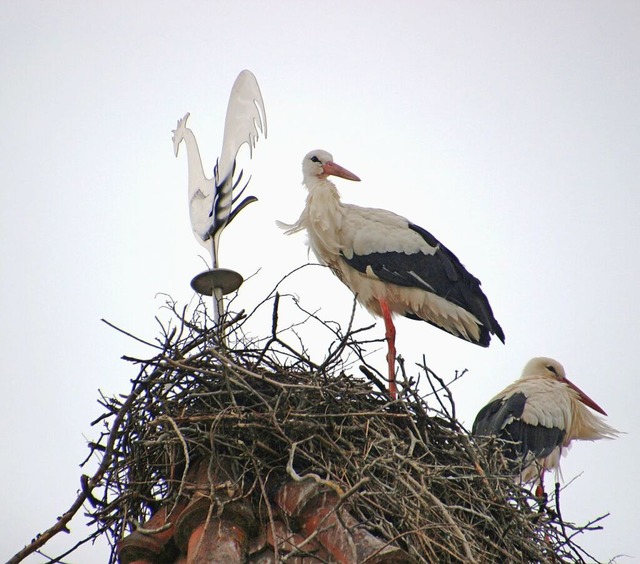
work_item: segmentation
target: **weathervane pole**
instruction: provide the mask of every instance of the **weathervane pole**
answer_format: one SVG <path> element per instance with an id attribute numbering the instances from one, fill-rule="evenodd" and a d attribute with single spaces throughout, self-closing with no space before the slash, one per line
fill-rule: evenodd
<path id="1" fill-rule="evenodd" d="M 212 298 L 213 300 L 213 318 L 214 324 L 218 325 L 224 313 L 224 309 L 222 288 L 218 286 L 213 286 Z M 212 250 L 212 255 L 213 259 L 212 270 L 216 270 L 218 267 L 218 258 L 215 252 L 216 251 L 215 246 L 214 237 L 211 238 Z"/>

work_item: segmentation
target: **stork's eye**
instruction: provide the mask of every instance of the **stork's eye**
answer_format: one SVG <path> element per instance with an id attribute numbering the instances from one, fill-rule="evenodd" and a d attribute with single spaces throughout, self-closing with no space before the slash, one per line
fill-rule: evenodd
<path id="1" fill-rule="evenodd" d="M 555 375 L 557 376 L 558 375 L 556 370 L 554 366 L 548 364 L 547 369 Z"/>
<path id="2" fill-rule="evenodd" d="M 319 158 L 318 157 L 314 155 L 315 156 L 312 156 L 310 160 L 313 162 L 319 163 L 321 162 Z"/>

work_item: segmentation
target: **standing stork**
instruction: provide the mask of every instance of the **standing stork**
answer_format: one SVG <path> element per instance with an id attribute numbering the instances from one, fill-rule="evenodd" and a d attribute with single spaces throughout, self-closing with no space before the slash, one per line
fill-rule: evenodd
<path id="1" fill-rule="evenodd" d="M 477 436 L 487 436 L 494 435 L 509 442 L 505 444 L 505 456 L 518 462 L 519 479 L 523 483 L 538 481 L 537 495 L 543 494 L 543 475 L 546 470 L 558 468 L 563 449 L 575 440 L 594 440 L 617 437 L 618 432 L 588 408 L 606 416 L 605 411 L 566 377 L 564 368 L 558 361 L 542 356 L 530 360 L 525 366 L 521 377 L 494 397 L 478 414 L 472 428 L 472 433 Z"/>
<path id="2" fill-rule="evenodd" d="M 369 312 L 384 319 L 388 349 L 389 392 L 392 398 L 396 398 L 395 369 L 395 329 L 392 318 L 396 314 L 427 322 L 455 336 L 481 346 L 488 346 L 493 333 L 504 343 L 504 335 L 480 286 L 480 281 L 468 272 L 455 255 L 425 229 L 390 211 L 356 206 L 342 203 L 336 186 L 327 178 L 331 175 L 354 181 L 360 180 L 357 176 L 334 162 L 331 153 L 316 149 L 305 156 L 303 162 L 303 182 L 308 190 L 306 205 L 295 225 L 278 224 L 290 234 L 306 229 L 309 245 L 320 262 L 329 266 L 339 279 L 353 291 L 359 301 Z"/>

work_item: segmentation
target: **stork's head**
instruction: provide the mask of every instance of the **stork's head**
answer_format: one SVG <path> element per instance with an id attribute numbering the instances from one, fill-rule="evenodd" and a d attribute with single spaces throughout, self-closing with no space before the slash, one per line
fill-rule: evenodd
<path id="1" fill-rule="evenodd" d="M 564 368 L 561 363 L 553 359 L 545 357 L 537 357 L 530 360 L 525 366 L 523 370 L 522 377 L 536 377 L 553 379 L 564 384 L 576 392 L 579 400 L 584 404 L 602 414 L 607 415 L 603 409 L 567 378 Z"/>
<path id="2" fill-rule="evenodd" d="M 523 370 L 522 376 L 533 376 L 551 378 L 561 381 L 567 380 L 564 368 L 561 363 L 553 359 L 545 357 L 537 357 L 531 359 L 525 366 Z"/>
<path id="3" fill-rule="evenodd" d="M 176 129 L 172 131 L 174 137 L 172 138 L 175 156 L 177 157 L 178 153 L 178 149 L 180 144 L 184 138 L 187 130 L 186 125 L 187 120 L 190 114 L 186 113 L 184 117 L 178 120 Z"/>
<path id="4" fill-rule="evenodd" d="M 360 181 L 359 177 L 337 164 L 333 162 L 333 158 L 331 154 L 323 150 L 315 150 L 310 152 L 304 157 L 302 166 L 303 172 L 303 181 L 307 186 L 315 180 L 320 179 L 325 179 L 331 175 L 354 181 Z"/>

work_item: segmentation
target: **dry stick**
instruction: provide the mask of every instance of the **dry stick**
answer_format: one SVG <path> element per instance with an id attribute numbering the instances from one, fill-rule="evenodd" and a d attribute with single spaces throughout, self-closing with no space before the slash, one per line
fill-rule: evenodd
<path id="1" fill-rule="evenodd" d="M 168 421 L 172 427 L 181 444 L 185 458 L 185 467 L 182 478 L 177 495 L 177 500 L 181 496 L 186 483 L 186 478 L 189 470 L 191 459 L 190 461 L 189 450 L 187 444 L 174 419 L 167 415 L 162 415 L 157 420 Z"/>
<path id="2" fill-rule="evenodd" d="M 272 315 L 272 327 L 271 336 L 264 346 L 256 363 L 256 365 L 261 362 L 270 346 L 275 342 L 281 345 L 294 354 L 312 368 L 319 373 L 326 369 L 332 360 L 338 356 L 346 347 L 349 338 L 352 333 L 351 328 L 354 320 L 357 301 L 355 297 L 354 298 L 351 315 L 346 336 L 339 343 L 336 351 L 330 353 L 326 360 L 318 367 L 307 358 L 299 355 L 294 349 L 277 337 L 277 324 L 278 318 L 277 314 L 280 300 L 280 294 L 277 289 L 284 280 L 298 271 L 308 266 L 325 266 L 314 263 L 308 263 L 297 268 L 283 277 L 277 284 L 265 300 L 264 300 L 246 317 L 247 319 L 261 306 L 274 296 L 274 303 Z M 313 313 L 308 311 L 303 308 L 296 302 L 299 309 L 305 313 L 308 317 L 320 322 L 326 327 L 333 332 L 336 337 L 340 338 L 339 333 Z M 364 329 L 374 327 L 372 325 Z"/>
<path id="3" fill-rule="evenodd" d="M 244 318 L 244 322 L 239 324 L 239 328 L 249 319 L 254 315 L 254 313 L 270 300 L 275 293 L 278 293 L 278 289 L 281 284 L 288 278 L 292 276 L 299 271 L 309 266 L 318 266 L 322 267 L 327 268 L 326 266 L 315 263 L 306 263 L 299 266 L 282 277 L 276 284 L 266 297 L 253 308 Z"/>
<path id="4" fill-rule="evenodd" d="M 303 362 L 316 371 L 318 367 L 309 359 L 301 354 L 292 347 L 283 341 L 277 336 L 278 310 L 280 299 L 280 295 L 277 291 L 274 298 L 274 304 L 272 314 L 272 332 L 271 336 L 267 341 L 262 350 L 257 360 L 253 364 L 254 367 L 263 361 L 269 348 L 274 343 L 281 345 L 286 350 L 293 354 L 296 359 Z M 295 325 L 288 328 L 292 329 Z"/>
<path id="5" fill-rule="evenodd" d="M 384 395 L 388 397 L 388 391 L 383 383 L 364 365 L 360 365 L 359 370 L 367 377 L 369 381 L 377 387 Z"/>
<path id="6" fill-rule="evenodd" d="M 38 550 L 37 553 L 44 556 L 48 559 L 47 560 L 46 564 L 54 564 L 60 562 L 67 556 L 72 553 L 81 546 L 86 543 L 92 540 L 90 536 L 79 541 L 70 549 L 54 558 L 51 558 L 47 556 L 42 552 Z"/>
<path id="7" fill-rule="evenodd" d="M 331 489 L 340 496 L 345 495 L 341 487 L 333 481 L 324 479 L 314 473 L 308 473 L 304 476 L 300 476 L 293 467 L 293 460 L 297 446 L 302 441 L 292 443 L 289 457 L 286 469 L 288 474 L 291 476 L 294 481 L 299 482 L 303 481 L 307 479 L 311 479 L 317 483 L 325 486 Z"/>
<path id="8" fill-rule="evenodd" d="M 445 505 L 427 488 L 423 487 L 420 492 L 421 494 L 425 494 L 440 510 L 444 518 L 450 525 L 455 536 L 459 538 L 464 548 L 465 554 L 469 562 L 477 562 L 472 552 L 468 541 L 460 528 L 453 518 Z"/>
<path id="9" fill-rule="evenodd" d="M 267 341 L 262 350 L 258 358 L 255 362 L 253 366 L 257 366 L 261 364 L 269 348 L 273 342 L 277 342 L 278 309 L 280 300 L 280 293 L 276 291 L 275 293 L 272 314 L 271 337 Z"/>
<path id="10" fill-rule="evenodd" d="M 102 317 L 101 321 L 110 327 L 139 342 L 149 346 L 161 350 L 165 350 L 161 346 L 144 340 L 120 328 L 108 321 L 103 318 Z"/>
<path id="11" fill-rule="evenodd" d="M 419 368 L 423 368 L 427 377 L 427 380 L 434 394 L 444 413 L 450 420 L 455 421 L 455 406 L 453 399 L 449 390 L 442 379 L 438 377 L 435 373 L 428 368 L 426 364 L 426 358 L 423 354 L 423 364 L 418 366 Z M 431 379 L 432 376 L 436 378 L 441 387 L 440 391 L 444 390 L 449 400 L 452 407 L 451 412 L 446 408 L 443 402 Z"/>
<path id="12" fill-rule="evenodd" d="M 178 416 L 171 418 L 178 423 L 191 423 L 215 421 L 221 419 L 245 421 L 244 425 L 241 423 L 237 423 L 241 426 L 252 426 L 256 424 L 246 421 L 248 417 L 246 413 L 239 413 L 229 412 L 217 414 L 185 416 Z M 389 419 L 410 420 L 411 415 L 407 413 L 396 413 L 380 411 L 362 411 L 348 413 L 348 417 L 366 417 L 364 418 L 376 417 L 384 419 Z M 315 413 L 307 413 L 290 411 L 287 416 L 290 420 L 317 420 L 319 415 Z M 345 413 L 323 413 L 321 417 L 331 419 L 345 417 Z M 271 418 L 271 414 L 254 413 L 249 416 L 258 420 Z M 163 415 L 159 418 L 148 422 L 148 426 L 156 426 L 162 422 Z"/>
<path id="13" fill-rule="evenodd" d="M 452 421 L 457 423 L 456 416 L 455 403 L 452 394 L 448 387 L 440 377 L 427 367 L 426 362 L 426 358 L 423 354 L 423 363 L 420 367 L 424 369 L 429 383 L 436 397 L 444 412 L 449 416 Z M 462 434 L 463 438 L 462 445 L 464 450 L 471 459 L 476 470 L 493 498 L 495 494 L 491 488 L 485 473 L 479 462 L 477 457 L 470 445 L 467 435 Z M 451 406 L 451 413 L 446 409 L 437 392 L 431 380 L 432 375 L 436 379 L 441 386 L 441 390 L 444 390 Z"/>
<path id="14" fill-rule="evenodd" d="M 322 320 L 316 315 L 306 310 L 297 304 L 299 309 L 305 313 L 311 318 L 319 322 L 333 333 L 337 339 L 339 339 L 338 345 L 334 351 L 330 353 L 320 366 L 317 368 L 316 373 L 323 373 L 335 358 L 336 360 L 346 347 L 352 334 L 352 330 L 357 304 L 357 297 L 354 295 L 351 312 L 346 332 L 344 337 L 340 338 L 340 325 L 337 330 L 331 328 L 328 323 Z"/>
<path id="15" fill-rule="evenodd" d="M 254 379 L 262 380 L 283 390 L 288 388 L 317 390 L 319 386 L 300 384 L 290 384 L 279 382 L 268 377 L 251 371 L 235 363 L 226 357 L 222 355 L 213 349 L 209 349 L 208 352 L 222 362 L 226 363 L 237 371 Z M 197 369 L 204 373 L 211 372 L 205 370 Z"/>
<path id="16" fill-rule="evenodd" d="M 151 529 L 145 528 L 137 522 L 131 522 L 135 526 L 135 530 L 140 533 L 146 535 L 152 535 L 160 533 L 170 529 L 175 524 L 169 521 L 163 525 L 157 528 Z"/>
<path id="17" fill-rule="evenodd" d="M 485 472 L 481 465 L 476 453 L 470 444 L 469 438 L 466 434 L 462 433 L 462 446 L 465 451 L 471 460 L 477 473 L 479 474 L 484 485 L 489 493 L 492 500 L 498 499 L 496 497 L 495 491 L 492 489 Z"/>
<path id="18" fill-rule="evenodd" d="M 569 548 L 579 557 L 578 551 L 583 552 L 586 556 L 591 558 L 595 563 L 596 559 L 583 549 L 574 544 L 572 539 L 576 535 L 583 532 L 585 530 L 589 529 L 590 525 L 606 517 L 606 515 L 592 521 L 585 526 L 580 528 L 570 536 L 568 536 L 563 518 L 562 517 L 560 506 L 560 493 L 561 489 L 560 484 L 557 480 L 555 484 L 556 507 L 556 511 L 559 523 L 561 527 L 562 534 Z"/>
<path id="19" fill-rule="evenodd" d="M 256 478 L 260 485 L 261 494 L 264 501 L 269 522 L 269 526 L 274 540 L 277 539 L 275 527 L 275 521 L 270 501 L 266 489 L 264 481 L 262 477 L 256 460 L 252 452 L 246 451 L 249 455 L 253 466 Z M 274 545 L 274 555 L 276 562 L 279 561 L 279 543 L 275 542 Z"/>
<path id="20" fill-rule="evenodd" d="M 60 516 L 55 524 L 39 535 L 29 544 L 11 558 L 7 564 L 17 564 L 40 548 L 54 536 L 62 531 L 69 532 L 67 525 L 86 501 L 90 493 L 98 484 L 109 466 L 113 453 L 113 447 L 121 424 L 127 412 L 140 392 L 148 385 L 150 378 L 139 383 L 130 394 L 116 415 L 105 449 L 105 453 L 97 471 L 87 481 L 81 480 L 82 486 L 81 492 L 66 512 Z M 157 371 L 154 371 L 151 376 L 155 375 Z"/>

